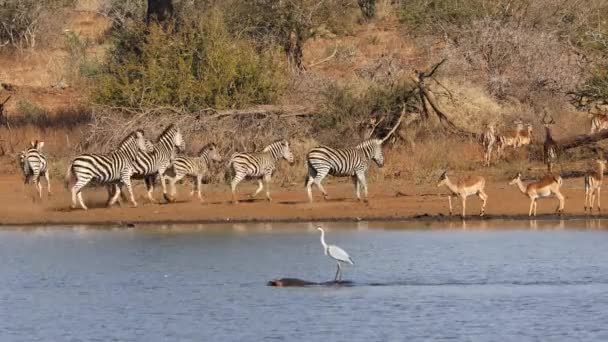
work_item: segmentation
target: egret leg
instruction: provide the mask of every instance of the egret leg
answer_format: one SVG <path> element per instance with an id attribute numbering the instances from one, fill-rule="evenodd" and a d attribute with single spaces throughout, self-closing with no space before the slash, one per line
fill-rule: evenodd
<path id="1" fill-rule="evenodd" d="M 335 275 L 334 282 L 337 282 L 338 280 L 338 276 L 340 272 L 340 265 L 341 264 L 337 263 L 337 270 Z"/>

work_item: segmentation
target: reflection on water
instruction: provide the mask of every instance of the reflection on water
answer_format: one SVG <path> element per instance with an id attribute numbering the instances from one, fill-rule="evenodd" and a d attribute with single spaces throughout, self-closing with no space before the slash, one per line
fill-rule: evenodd
<path id="1" fill-rule="evenodd" d="M 21 228 L 0 230 L 0 341 L 44 340 L 53 341 L 87 340 L 154 341 L 257 341 L 261 340 L 336 341 L 423 341 L 439 339 L 489 341 L 549 340 L 554 341 L 608 341 L 608 229 L 601 219 L 579 220 L 490 221 L 325 223 L 328 242 L 344 247 L 355 259 L 356 265 L 345 270 L 345 277 L 354 282 L 354 287 L 273 288 L 264 286 L 269 279 L 292 276 L 319 283 L 333 278 L 336 265 L 323 254 L 316 223 L 301 223 L 139 226 L 135 228 L 108 227 L 91 229 L 85 226 Z"/>

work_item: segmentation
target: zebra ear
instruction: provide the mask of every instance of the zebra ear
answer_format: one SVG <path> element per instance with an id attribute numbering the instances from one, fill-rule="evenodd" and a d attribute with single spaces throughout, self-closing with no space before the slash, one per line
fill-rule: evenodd
<path id="1" fill-rule="evenodd" d="M 36 147 L 36 149 L 40 150 L 42 149 L 44 145 L 44 141 L 38 141 Z"/>
<path id="2" fill-rule="evenodd" d="M 35 148 L 37 143 L 37 139 L 36 141 L 32 140 L 30 142 L 30 148 Z"/>

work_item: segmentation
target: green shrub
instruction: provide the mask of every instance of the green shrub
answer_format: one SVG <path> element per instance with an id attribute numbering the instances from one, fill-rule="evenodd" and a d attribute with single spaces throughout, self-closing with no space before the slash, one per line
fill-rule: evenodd
<path id="1" fill-rule="evenodd" d="M 274 103 L 285 87 L 285 70 L 276 51 L 270 48 L 258 50 L 248 41 L 231 34 L 227 29 L 222 15 L 214 9 L 203 15 L 197 12 L 163 28 L 153 24 L 147 27 L 140 23 L 132 23 L 115 32 L 114 43 L 109 60 L 103 69 L 93 93 L 96 103 L 130 107 L 146 107 L 164 105 L 174 106 L 194 110 L 210 107 L 217 108 L 238 107 L 250 104 Z"/>

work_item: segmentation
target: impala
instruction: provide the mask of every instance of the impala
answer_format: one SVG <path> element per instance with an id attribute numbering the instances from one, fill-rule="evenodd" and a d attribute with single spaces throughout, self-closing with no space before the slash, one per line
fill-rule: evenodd
<path id="1" fill-rule="evenodd" d="M 584 207 L 585 213 L 588 208 L 591 214 L 593 206 L 596 194 L 597 194 L 597 209 L 599 213 L 601 211 L 600 200 L 600 189 L 602 184 L 604 171 L 606 166 L 607 161 L 603 159 L 595 159 L 596 166 L 595 170 L 591 171 L 586 174 L 584 179 L 585 191 L 585 200 Z"/>
<path id="2" fill-rule="evenodd" d="M 521 141 L 520 137 L 524 129 L 523 123 L 521 120 L 517 120 L 513 123 L 516 125 L 515 129 L 507 132 L 503 135 L 499 136 L 498 141 L 499 141 L 498 148 L 501 155 L 506 147 L 511 147 L 516 148 L 520 146 L 520 141 Z"/>
<path id="3" fill-rule="evenodd" d="M 532 141 L 532 133 L 533 129 L 531 123 L 527 123 L 529 124 L 526 124 L 526 129 L 520 131 L 519 138 L 519 146 L 521 146 L 530 145 Z"/>
<path id="4" fill-rule="evenodd" d="M 450 180 L 447 175 L 447 171 L 444 171 L 439 178 L 438 188 L 444 185 L 452 192 L 448 197 L 450 216 L 452 215 L 452 197 L 460 197 L 462 202 L 462 218 L 465 218 L 466 212 L 466 198 L 471 195 L 477 195 L 482 201 L 480 216 L 485 215 L 485 208 L 488 197 L 484 190 L 485 184 L 485 179 L 480 176 L 470 176 L 456 181 L 455 183 Z"/>
<path id="5" fill-rule="evenodd" d="M 484 162 L 486 166 L 490 166 L 492 150 L 497 140 L 495 133 L 495 129 L 493 124 L 488 124 L 486 128 L 481 135 L 481 142 L 484 152 Z"/>
<path id="6" fill-rule="evenodd" d="M 532 182 L 525 187 L 521 179 L 521 172 L 509 182 L 509 185 L 517 185 L 520 191 L 531 200 L 529 212 L 529 216 L 536 216 L 537 203 L 537 199 L 546 197 L 555 196 L 559 200 L 559 204 L 556 210 L 560 215 L 563 211 L 564 205 L 564 196 L 561 194 L 560 189 L 562 185 L 562 177 L 550 174 L 546 175 L 537 182 Z"/>

